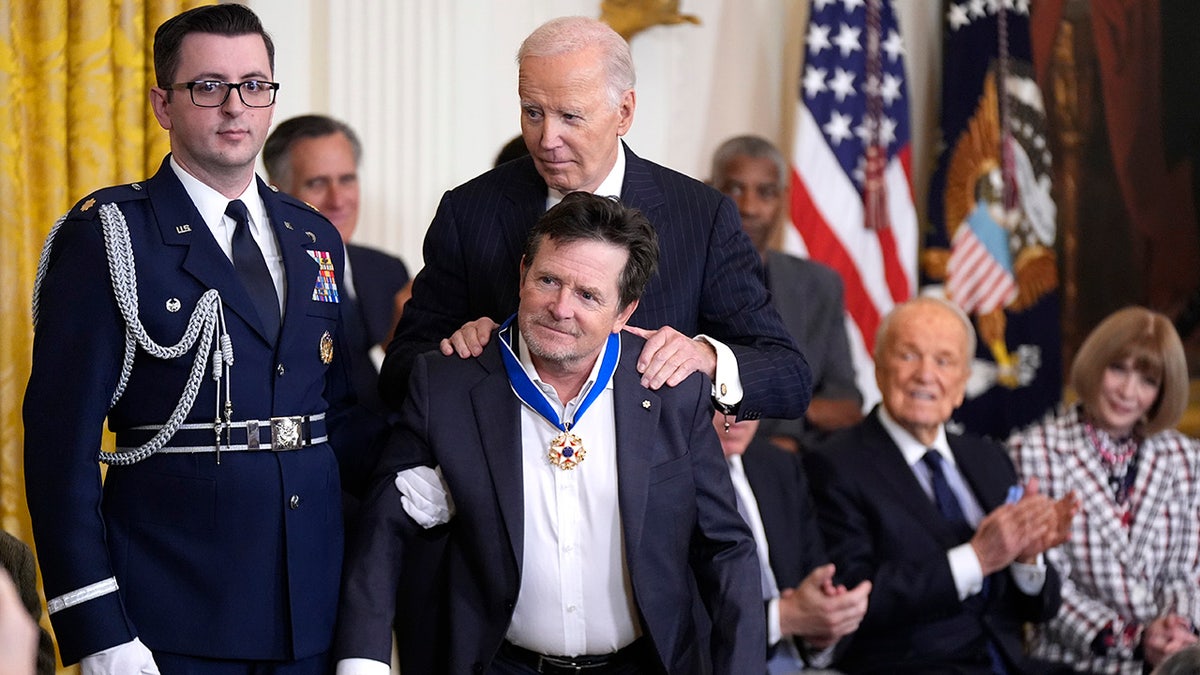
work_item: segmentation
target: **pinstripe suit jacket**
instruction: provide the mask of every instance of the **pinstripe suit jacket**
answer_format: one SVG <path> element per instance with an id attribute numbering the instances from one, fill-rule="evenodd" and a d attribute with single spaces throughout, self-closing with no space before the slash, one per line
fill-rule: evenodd
<path id="1" fill-rule="evenodd" d="M 1094 638 L 1110 622 L 1118 633 L 1132 620 L 1143 625 L 1168 612 L 1178 613 L 1200 626 L 1200 448 L 1195 440 L 1171 430 L 1147 438 L 1140 447 L 1137 473 L 1128 503 L 1132 517 L 1128 529 L 1120 524 L 1124 509 L 1115 502 L 1107 471 L 1086 436 L 1077 405 L 1064 409 L 1010 438 L 1009 446 L 1022 477 L 1038 477 L 1044 492 L 1057 498 L 1074 489 L 1082 501 L 1067 543 L 1048 552 L 1047 559 L 1063 574 L 1062 610 L 1038 632 L 1034 654 L 1051 661 L 1068 663 L 1081 670 L 1100 673 L 1141 673 L 1143 666 L 1128 653 L 1096 658 L 1089 649 Z"/>
<path id="2" fill-rule="evenodd" d="M 654 329 L 669 325 L 685 335 L 706 334 L 727 344 L 735 353 L 745 393 L 738 416 L 792 418 L 803 416 L 812 390 L 810 370 L 771 304 L 758 255 L 741 229 L 736 208 L 727 197 L 691 178 L 640 158 L 626 148 L 626 166 L 621 201 L 645 214 L 658 232 L 660 251 L 659 271 L 647 288 L 629 324 Z M 548 188 L 529 157 L 504 164 L 444 194 L 424 244 L 425 267 L 415 278 L 414 288 L 381 371 L 381 392 L 394 408 L 403 400 L 413 359 L 471 320 L 487 316 L 499 322 L 517 310 L 519 263 L 528 232 L 545 209 Z"/>

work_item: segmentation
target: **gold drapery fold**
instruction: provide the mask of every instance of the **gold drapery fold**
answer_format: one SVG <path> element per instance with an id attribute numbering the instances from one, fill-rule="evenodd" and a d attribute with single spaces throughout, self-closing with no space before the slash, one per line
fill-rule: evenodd
<path id="1" fill-rule="evenodd" d="M 155 28 L 168 17 L 204 2 L 193 0 L 7 0 L 0 7 L 0 101 L 0 211 L 3 215 L 0 243 L 5 254 L 0 269 L 0 368 L 0 527 L 32 545 L 23 478 L 21 401 L 29 373 L 32 339 L 30 300 L 40 250 L 51 225 L 76 201 L 98 187 L 141 179 L 151 175 L 168 149 L 167 135 L 157 124 L 150 110 L 147 91 L 153 83 L 152 39 Z"/>

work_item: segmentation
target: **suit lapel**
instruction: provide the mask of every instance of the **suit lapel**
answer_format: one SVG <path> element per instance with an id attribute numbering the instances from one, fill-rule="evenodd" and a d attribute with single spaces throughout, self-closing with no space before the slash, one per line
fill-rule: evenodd
<path id="1" fill-rule="evenodd" d="M 666 198 L 660 187 L 654 180 L 645 161 L 633 153 L 623 142 L 626 160 L 626 165 L 621 194 L 621 200 L 625 205 L 637 208 L 653 222 L 657 228 L 663 225 L 661 219 L 655 218 L 653 214 L 666 203 Z"/>
<path id="2" fill-rule="evenodd" d="M 495 216 L 498 230 L 490 235 L 499 237 L 507 258 L 515 262 L 513 270 L 518 268 L 529 231 L 545 211 L 548 189 L 544 181 L 537 172 L 532 159 L 528 159 L 522 168 L 523 172 L 513 177 L 503 192 L 506 202 Z M 501 284 L 503 288 L 513 288 L 511 302 L 504 305 L 515 311 L 517 304 L 516 284 Z"/>
<path id="3" fill-rule="evenodd" d="M 630 344 L 626 334 L 622 332 L 622 358 L 613 376 L 615 429 L 616 434 L 619 509 L 624 533 L 627 559 L 633 559 L 644 531 L 649 480 L 649 470 L 653 457 L 653 445 L 657 436 L 661 406 L 659 395 L 642 386 L 635 366 L 640 347 Z"/>
<path id="4" fill-rule="evenodd" d="M 480 364 L 490 373 L 470 391 L 472 409 L 480 436 L 480 443 L 512 551 L 518 568 L 523 560 L 523 523 L 524 511 L 522 445 L 520 422 L 520 403 L 513 392 L 500 356 L 497 338 L 493 333 L 492 342 L 479 358 Z"/>
<path id="5" fill-rule="evenodd" d="M 169 159 L 165 159 L 159 171 L 145 183 L 153 210 L 165 244 L 188 248 L 182 265 L 183 269 L 205 287 L 217 290 L 225 307 L 242 319 L 263 341 L 267 339 L 254 305 L 237 275 L 229 258 L 221 249 L 207 224 L 203 220 L 191 199 L 169 165 Z"/>
<path id="6" fill-rule="evenodd" d="M 949 548 L 960 543 L 954 529 L 944 518 L 915 476 L 900 450 L 879 421 L 877 408 L 868 418 L 862 427 L 866 436 L 864 447 L 870 449 L 871 454 L 864 462 L 871 467 L 881 488 L 893 492 L 893 500 L 920 522 L 932 524 L 931 530 L 945 547 Z M 885 450 L 877 453 L 876 448 Z"/>

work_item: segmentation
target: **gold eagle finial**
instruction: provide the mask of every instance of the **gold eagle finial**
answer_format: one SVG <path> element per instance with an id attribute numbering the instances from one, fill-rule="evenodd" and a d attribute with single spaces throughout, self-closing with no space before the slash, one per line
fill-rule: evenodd
<path id="1" fill-rule="evenodd" d="M 634 35 L 648 28 L 658 25 L 674 25 L 684 23 L 700 24 L 700 19 L 695 15 L 681 14 L 679 10 L 680 0 L 602 0 L 600 20 L 606 23 L 627 41 L 631 41 Z"/>

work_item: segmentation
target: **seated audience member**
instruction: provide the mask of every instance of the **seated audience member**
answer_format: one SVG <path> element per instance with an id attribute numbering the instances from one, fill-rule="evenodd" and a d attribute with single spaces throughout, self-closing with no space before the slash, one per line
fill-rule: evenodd
<path id="1" fill-rule="evenodd" d="M 263 151 L 263 160 L 271 183 L 280 189 L 311 204 L 334 224 L 346 245 L 345 285 L 340 296 L 346 337 L 351 345 L 351 371 L 358 403 L 353 412 L 353 421 L 344 427 L 354 435 L 356 444 L 377 444 L 388 425 L 391 410 L 382 402 L 378 392 L 378 371 L 384 357 L 384 346 L 390 340 L 402 302 L 407 292 L 409 275 L 402 261 L 382 251 L 350 243 L 357 227 L 360 198 L 358 170 L 361 160 L 362 146 L 355 132 L 344 123 L 322 115 L 306 115 L 291 118 L 279 124 L 266 140 Z M 360 495 L 379 452 L 360 453 L 362 466 L 342 466 L 343 486 L 353 495 Z"/>
<path id="2" fill-rule="evenodd" d="M 532 229 L 521 255 L 518 312 L 503 323 L 479 356 L 466 359 L 430 351 L 417 357 L 398 428 L 391 437 L 354 543 L 349 550 L 337 631 L 338 673 L 387 673 L 396 587 L 431 583 L 401 565 L 407 548 L 432 530 L 445 532 L 446 645 L 429 641 L 425 661 L 452 673 L 764 673 L 767 635 L 755 543 L 741 516 L 711 421 L 711 384 L 701 373 L 656 391 L 644 386 L 635 366 L 645 340 L 624 329 L 658 263 L 657 239 L 648 218 L 610 198 L 576 191 L 546 212 Z M 692 612 L 703 601 L 712 625 L 702 633 Z"/>
<path id="3" fill-rule="evenodd" d="M 785 160 L 777 148 L 766 139 L 755 136 L 739 136 L 725 141 L 715 151 L 712 162 L 712 180 L 714 187 L 729 196 L 738 207 L 743 227 L 764 263 L 767 283 L 773 302 L 789 332 L 808 361 L 814 384 L 813 396 L 804 417 L 796 420 L 765 420 L 758 433 L 785 448 L 794 450 L 813 446 L 830 431 L 850 426 L 862 419 L 862 398 L 855 383 L 855 373 L 845 326 L 842 282 L 836 272 L 821 263 L 796 257 L 776 250 L 782 240 L 789 171 Z"/>
<path id="4" fill-rule="evenodd" d="M 1079 493 L 1083 506 L 1066 545 L 1048 552 L 1047 559 L 1062 575 L 1062 607 L 1057 616 L 1037 629 L 1033 653 L 1083 672 L 1139 674 L 1197 640 L 1194 630 L 1200 623 L 1200 453 L 1196 440 L 1174 430 L 1188 402 L 1188 372 L 1180 339 L 1167 316 L 1139 307 L 1129 307 L 1112 314 L 1091 331 L 1074 358 L 1070 378 L 1080 400 L 1010 438 L 1009 447 L 1021 475 L 1037 476 L 1048 495 Z"/>
<path id="5" fill-rule="evenodd" d="M 767 602 L 768 672 L 776 675 L 828 664 L 835 642 L 856 629 L 866 610 L 871 586 L 868 580 L 851 590 L 833 583 L 834 565 L 828 563 L 803 467 L 798 457 L 756 436 L 759 420 L 741 420 L 724 430 L 724 415 L 715 412 L 713 420 L 728 464 L 740 511 L 754 535 L 759 558 L 763 596 Z"/>
<path id="6" fill-rule="evenodd" d="M 826 444 L 804 455 L 822 533 L 841 584 L 872 581 L 870 604 L 858 631 L 839 646 L 834 666 L 848 673 L 1025 673 L 1035 666 L 1022 651 L 1022 623 L 1050 620 L 1059 607 L 1059 578 L 1053 567 L 1043 563 L 1041 553 L 1064 540 L 1076 505 L 1069 496 L 1057 502 L 1038 493 L 1036 479 L 1021 487 L 1012 463 L 1001 446 L 985 439 L 949 433 L 944 424 L 963 399 L 975 337 L 970 321 L 956 306 L 937 298 L 921 297 L 895 307 L 879 326 L 874 369 L 883 401 L 857 426 L 835 433 Z"/>

